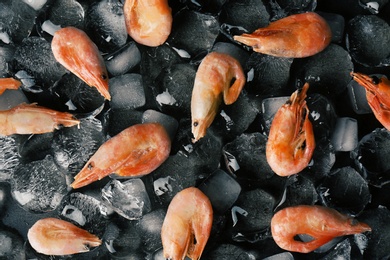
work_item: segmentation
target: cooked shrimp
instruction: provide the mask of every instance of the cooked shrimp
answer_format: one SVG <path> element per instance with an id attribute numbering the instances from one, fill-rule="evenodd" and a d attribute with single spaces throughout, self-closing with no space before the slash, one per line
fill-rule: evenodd
<path id="1" fill-rule="evenodd" d="M 17 89 L 21 86 L 21 82 L 18 80 L 11 78 L 0 78 L 0 95 L 7 89 Z"/>
<path id="2" fill-rule="evenodd" d="M 332 240 L 334 238 L 339 236 L 348 235 L 371 231 L 371 229 L 366 223 L 360 223 L 356 220 L 333 209 L 320 206 L 301 205 L 285 208 L 279 211 L 274 215 L 271 221 L 271 230 L 273 238 L 279 247 L 286 250 L 303 253 L 307 253 L 312 251 Z M 295 236 L 304 234 L 308 235 L 314 239 L 306 242 L 295 240 Z"/>
<path id="3" fill-rule="evenodd" d="M 187 256 L 191 259 L 199 259 L 204 249 L 210 234 L 213 218 L 213 212 L 211 204 L 207 196 L 203 194 L 200 190 L 194 187 L 190 187 L 179 192 L 172 200 L 170 204 L 162 226 L 161 236 L 163 247 L 164 258 L 172 260 L 182 260 Z"/>
<path id="4" fill-rule="evenodd" d="M 54 35 L 51 46 L 55 59 L 67 69 L 76 75 L 88 85 L 96 88 L 104 98 L 109 100 L 111 99 L 109 91 L 108 79 L 108 75 L 104 61 L 97 47 L 87 35 L 86 33 L 79 29 L 72 27 L 67 27 L 57 31 Z"/>
<path id="5" fill-rule="evenodd" d="M 66 221 L 54 218 L 45 218 L 37 221 L 29 230 L 27 235 L 30 245 L 39 253 L 47 255 L 66 255 L 80 253 L 89 251 L 89 247 L 97 247 L 103 242 L 96 236 Z"/>
<path id="6" fill-rule="evenodd" d="M 310 161 L 315 148 L 315 142 L 312 124 L 308 118 L 309 112 L 305 99 L 309 85 L 307 82 L 300 91 L 298 90 L 293 93 L 290 98 L 277 112 L 272 122 L 266 146 L 266 155 L 267 161 L 273 171 L 280 176 L 287 176 L 298 173 L 306 167 Z"/>
<path id="7" fill-rule="evenodd" d="M 144 45 L 154 47 L 161 45 L 166 41 L 171 32 L 172 24 L 172 18 L 171 9 L 168 4 L 168 0 L 126 0 L 124 7 L 124 13 L 127 31 L 130 36 L 137 42 Z"/>
<path id="8" fill-rule="evenodd" d="M 239 62 L 228 54 L 214 52 L 210 52 L 202 61 L 197 71 L 195 79 L 191 102 L 192 130 L 194 137 L 193 141 L 196 142 L 206 134 L 206 131 L 213 121 L 218 111 L 219 106 L 221 102 L 222 96 L 225 104 L 229 105 L 235 102 L 239 96 L 241 91 L 245 84 L 246 80 L 243 70 Z M 232 79 L 235 82 L 232 84 Z"/>
<path id="9" fill-rule="evenodd" d="M 367 100 L 375 116 L 380 123 L 388 130 L 390 130 L 390 81 L 385 77 L 379 78 L 375 76 L 371 77 L 367 75 L 360 73 L 352 73 L 351 74 L 354 80 L 366 89 L 366 94 Z"/>
<path id="10" fill-rule="evenodd" d="M 51 132 L 59 128 L 60 125 L 67 127 L 71 127 L 80 123 L 80 121 L 74 118 L 72 114 L 64 112 L 60 112 L 33 104 L 22 104 L 8 110 L 0 111 L 0 135 L 25 134 L 39 134 Z"/>
<path id="11" fill-rule="evenodd" d="M 75 179 L 71 186 L 76 189 L 87 185 L 93 182 L 101 179 L 113 173 L 123 177 L 133 177 L 148 174 L 154 170 L 164 162 L 169 156 L 171 145 L 170 139 L 164 127 L 157 123 L 146 123 L 132 126 L 124 130 L 104 143 L 89 160 L 84 167 L 75 177 Z"/>
<path id="12" fill-rule="evenodd" d="M 258 29 L 251 34 L 243 34 L 240 36 L 234 36 L 234 40 L 253 47 L 253 50 L 257 52 L 274 56 L 292 58 L 299 58 L 311 56 L 322 51 L 324 49 L 330 44 L 332 35 L 330 28 L 326 21 L 320 16 L 313 12 L 309 12 L 305 13 L 291 15 L 271 23 L 266 27 Z"/>

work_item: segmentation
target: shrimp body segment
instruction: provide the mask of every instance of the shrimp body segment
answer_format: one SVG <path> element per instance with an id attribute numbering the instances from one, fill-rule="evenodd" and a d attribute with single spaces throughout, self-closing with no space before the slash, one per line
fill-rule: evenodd
<path id="1" fill-rule="evenodd" d="M 168 0 L 126 0 L 124 7 L 124 13 L 126 26 L 128 34 L 137 42 L 146 46 L 155 47 L 164 43 L 167 39 L 171 32 L 172 24 L 172 18 L 171 9 L 168 4 Z"/>
<path id="2" fill-rule="evenodd" d="M 330 241 L 335 237 L 360 233 L 372 230 L 366 223 L 360 223 L 356 220 L 333 209 L 321 206 L 300 205 L 286 208 L 279 211 L 274 215 L 271 221 L 271 230 L 274 241 L 276 242 L 278 246 L 285 250 L 303 253 L 307 253 L 316 249 Z M 311 236 L 312 240 L 306 242 L 295 240 L 294 237 L 305 234 Z"/>
<path id="3" fill-rule="evenodd" d="M 0 111 L 0 135 L 25 134 L 39 134 L 52 132 L 60 126 L 70 127 L 78 124 L 81 122 L 74 118 L 72 114 L 64 112 L 60 112 L 33 104 L 22 104 L 7 110 Z"/>
<path id="4" fill-rule="evenodd" d="M 390 80 L 385 77 L 379 78 L 375 77 L 371 77 L 367 75 L 360 73 L 351 73 L 353 79 L 366 89 L 366 94 L 367 100 L 375 116 L 380 123 L 388 130 L 390 130 Z"/>
<path id="5" fill-rule="evenodd" d="M 309 12 L 305 13 L 291 15 L 271 23 L 266 27 L 258 29 L 251 34 L 243 34 L 239 36 L 234 36 L 235 40 L 252 47 L 254 51 L 274 56 L 290 58 L 299 58 L 311 56 L 322 51 L 324 49 L 330 44 L 332 35 L 330 28 L 326 21 L 319 15 L 313 12 Z"/>
<path id="6" fill-rule="evenodd" d="M 309 87 L 308 83 L 306 83 L 301 90 L 298 90 L 293 93 L 290 98 L 277 112 L 272 122 L 266 146 L 266 159 L 272 170 L 279 176 L 288 176 L 300 172 L 309 164 L 315 148 L 315 139 L 312 125 L 308 117 L 309 111 L 305 100 L 307 91 Z"/>
<path id="7" fill-rule="evenodd" d="M 18 80 L 11 78 L 0 78 L 0 95 L 7 89 L 17 89 L 21 86 L 21 82 Z"/>
<path id="8" fill-rule="evenodd" d="M 213 218 L 213 212 L 211 204 L 207 196 L 198 189 L 194 187 L 190 187 L 183 190 L 176 194 L 169 205 L 168 210 L 163 223 L 161 234 L 164 258 L 174 260 L 182 260 L 187 256 L 191 259 L 199 259 L 206 245 L 210 234 Z"/>
<path id="9" fill-rule="evenodd" d="M 96 236 L 66 221 L 54 218 L 45 218 L 37 221 L 29 230 L 27 235 L 30 245 L 38 252 L 47 255 L 67 255 L 79 253 L 88 252 L 90 247 L 97 247 L 103 242 Z"/>
<path id="10" fill-rule="evenodd" d="M 121 132 L 104 143 L 89 160 L 81 171 L 75 176 L 74 181 L 71 186 L 76 189 L 87 185 L 93 182 L 101 179 L 113 173 L 123 177 L 134 177 L 148 174 L 161 165 L 169 156 L 171 145 L 171 141 L 164 127 L 157 123 L 145 123 L 131 126 Z"/>
<path id="11" fill-rule="evenodd" d="M 52 51 L 56 60 L 68 70 L 77 76 L 87 84 L 92 87 L 96 87 L 97 89 L 104 98 L 110 100 L 109 86 L 108 83 L 109 80 L 108 75 L 104 61 L 97 47 L 87 35 L 86 33 L 81 30 L 74 27 L 66 27 L 55 32 L 51 45 Z"/>
<path id="12" fill-rule="evenodd" d="M 194 136 L 194 142 L 205 136 L 207 128 L 211 125 L 218 111 L 219 106 L 223 97 L 225 104 L 229 105 L 235 102 L 239 96 L 243 87 L 244 87 L 246 80 L 243 70 L 239 62 L 234 58 L 229 55 L 215 52 L 211 52 L 202 61 L 197 71 L 195 79 L 191 102 L 192 132 Z M 234 80 L 233 84 L 230 83 Z"/>

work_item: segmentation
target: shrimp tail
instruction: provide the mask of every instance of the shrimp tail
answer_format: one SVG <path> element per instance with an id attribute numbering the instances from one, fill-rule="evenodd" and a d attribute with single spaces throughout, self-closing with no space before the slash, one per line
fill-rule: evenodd
<path id="1" fill-rule="evenodd" d="M 246 79 L 240 64 L 239 65 L 238 61 L 234 60 L 235 64 L 233 64 L 232 68 L 234 72 L 234 78 L 235 80 L 232 86 L 225 91 L 224 92 L 224 101 L 226 105 L 229 105 L 235 102 L 239 96 L 245 84 L 246 80 Z"/>
<path id="2" fill-rule="evenodd" d="M 0 95 L 7 89 L 18 89 L 21 85 L 22 83 L 18 80 L 11 78 L 1 78 L 0 81 Z"/>

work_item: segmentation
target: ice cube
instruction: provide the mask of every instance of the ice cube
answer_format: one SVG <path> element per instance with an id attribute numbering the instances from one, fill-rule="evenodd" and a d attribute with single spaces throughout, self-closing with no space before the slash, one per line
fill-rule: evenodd
<path id="1" fill-rule="evenodd" d="M 102 190 L 102 197 L 105 204 L 112 208 L 119 214 L 125 218 L 132 220 L 140 219 L 144 215 L 151 211 L 151 203 L 148 195 L 146 191 L 145 186 L 142 180 L 137 178 L 122 182 L 118 180 L 113 180 L 108 183 Z"/>
<path id="2" fill-rule="evenodd" d="M 125 129 L 133 125 L 137 124 L 142 123 L 143 112 L 141 111 L 131 109 L 121 110 L 115 110 L 111 109 L 109 112 L 109 123 L 108 132 L 110 136 L 113 136 L 119 133 Z"/>
<path id="3" fill-rule="evenodd" d="M 161 230 L 162 226 L 165 216 L 166 212 L 162 209 L 157 209 L 143 216 L 143 217 L 139 222 L 139 229 L 141 237 L 141 246 L 144 251 L 151 253 L 157 250 L 162 247 L 161 236 Z"/>
<path id="4" fill-rule="evenodd" d="M 282 105 L 283 105 L 289 100 L 289 96 L 282 96 L 284 97 L 279 97 L 269 98 L 263 99 L 261 108 L 262 110 L 262 114 L 266 133 L 268 134 L 272 123 L 272 121 L 276 113 Z"/>
<path id="5" fill-rule="evenodd" d="M 337 119 L 334 131 L 331 137 L 331 142 L 336 152 L 339 151 L 345 152 L 346 151 L 351 151 L 357 147 L 358 143 L 358 123 L 356 119 L 348 117 L 342 117 Z"/>
<path id="6" fill-rule="evenodd" d="M 21 236 L 15 232 L 7 229 L 7 228 L 2 227 L 1 229 L 0 227 L 0 258 L 5 259 L 25 259 L 24 241 L 23 240 Z"/>
<path id="7" fill-rule="evenodd" d="M 252 71 L 253 75 L 252 80 L 248 81 L 245 88 L 251 93 L 257 95 L 269 97 L 270 96 L 279 96 L 288 95 L 288 90 L 287 85 L 290 75 L 290 68 L 292 64 L 293 60 L 292 58 L 284 58 L 267 55 L 255 52 L 253 52 L 245 66 L 245 71 Z"/>
<path id="8" fill-rule="evenodd" d="M 141 53 L 135 42 L 132 41 L 124 45 L 120 48 L 112 53 L 104 57 L 106 66 L 109 73 L 113 75 L 113 76 L 117 76 L 122 75 L 130 71 L 141 63 Z"/>
<path id="9" fill-rule="evenodd" d="M 218 35 L 219 31 L 219 25 L 218 21 L 214 16 L 186 9 L 183 9 L 174 16 L 172 27 L 172 31 L 168 39 L 168 43 L 172 46 L 177 48 L 186 50 L 192 57 L 200 52 L 210 51 Z"/>
<path id="10" fill-rule="evenodd" d="M 8 181 L 11 178 L 13 173 L 17 167 L 20 163 L 20 157 L 18 153 L 18 144 L 15 140 L 15 139 L 9 136 L 0 136 L 0 182 Z"/>
<path id="11" fill-rule="evenodd" d="M 122 109 L 134 109 L 139 108 L 145 105 L 146 100 L 143 81 L 140 74 L 131 73 L 118 76 L 111 78 L 109 82 L 110 86 L 110 93 L 112 98 L 110 102 L 111 108 L 119 110 Z"/>
<path id="12" fill-rule="evenodd" d="M 385 46 L 390 46 L 390 30 L 390 26 L 386 21 L 375 15 L 361 15 L 355 17 L 348 22 L 348 26 L 346 28 L 346 46 L 352 57 L 355 61 L 366 66 L 377 66 L 390 65 L 386 62 L 381 62 L 390 56 L 390 50 Z"/>
<path id="13" fill-rule="evenodd" d="M 64 196 L 68 193 L 66 180 L 63 172 L 58 167 L 51 156 L 47 156 L 45 159 L 38 161 L 34 161 L 30 163 L 21 165 L 16 169 L 11 178 L 11 192 L 13 197 L 20 206 L 29 211 L 37 213 L 52 211 L 56 209 L 60 204 Z"/>
<path id="14" fill-rule="evenodd" d="M 149 109 L 144 112 L 142 118 L 142 123 L 151 123 L 155 122 L 159 123 L 164 126 L 172 141 L 173 140 L 174 140 L 175 135 L 178 128 L 178 122 L 175 118 L 160 112 L 153 110 Z"/>
<path id="15" fill-rule="evenodd" d="M 355 113 L 360 114 L 368 114 L 372 113 L 372 110 L 368 103 L 365 88 L 363 87 L 355 81 L 353 80 L 352 79 L 348 85 L 348 95 L 350 99 L 351 105 Z"/>
<path id="16" fill-rule="evenodd" d="M 238 47 L 238 46 L 231 43 L 222 42 L 219 42 L 215 43 L 211 51 L 227 54 L 238 60 L 242 67 L 244 68 L 244 66 L 246 63 L 249 57 L 249 56 L 248 52 L 247 52 L 241 48 Z"/>
<path id="17" fill-rule="evenodd" d="M 214 212 L 218 214 L 222 214 L 228 210 L 236 201 L 241 191 L 241 188 L 238 182 L 231 176 L 222 170 L 219 169 L 214 172 L 203 182 L 198 187 L 209 199 L 213 207 Z"/>

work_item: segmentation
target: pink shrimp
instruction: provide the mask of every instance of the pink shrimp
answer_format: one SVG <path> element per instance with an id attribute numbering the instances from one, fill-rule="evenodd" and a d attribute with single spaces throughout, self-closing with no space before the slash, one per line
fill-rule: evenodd
<path id="1" fill-rule="evenodd" d="M 191 102 L 192 130 L 194 137 L 193 141 L 196 142 L 206 134 L 206 131 L 213 121 L 218 111 L 222 96 L 225 104 L 229 105 L 235 102 L 239 96 L 243 87 L 244 87 L 246 80 L 243 70 L 239 62 L 228 54 L 214 52 L 210 52 L 202 61 L 197 71 L 195 79 Z M 233 79 L 236 81 L 231 85 Z"/>
<path id="2" fill-rule="evenodd" d="M 203 194 L 200 190 L 194 187 L 190 187 L 183 190 L 176 194 L 169 205 L 167 213 L 162 226 L 161 236 L 163 247 L 163 251 L 165 259 L 178 260 L 182 260 L 187 256 L 191 259 L 199 259 L 206 245 L 210 234 L 213 218 L 213 212 L 211 204 L 207 196 Z"/>
<path id="3" fill-rule="evenodd" d="M 144 45 L 154 47 L 161 45 L 165 42 L 170 34 L 172 25 L 172 18 L 171 9 L 168 4 L 168 0 L 126 0 L 124 7 L 124 13 L 127 31 L 130 36 L 137 42 Z"/>
<path id="4" fill-rule="evenodd" d="M 33 104 L 22 104 L 8 110 L 0 111 L 0 134 L 4 135 L 21 134 L 39 134 L 52 132 L 60 126 L 70 127 L 78 124 L 81 122 L 74 118 L 72 114 L 64 112 L 60 112 Z"/>
<path id="5" fill-rule="evenodd" d="M 335 237 L 371 231 L 371 229 L 366 223 L 360 223 L 356 220 L 333 209 L 320 206 L 315 206 L 301 205 L 285 208 L 279 211 L 274 215 L 271 221 L 271 230 L 273 238 L 279 247 L 286 250 L 296 252 L 307 253 L 312 251 L 332 240 Z M 295 236 L 305 234 L 311 236 L 313 240 L 306 242 L 295 240 Z"/>
<path id="6" fill-rule="evenodd" d="M 97 247 L 103 242 L 96 236 L 66 221 L 54 218 L 45 218 L 37 221 L 29 230 L 27 235 L 30 245 L 39 253 L 47 255 L 66 255 L 80 253 L 89 251 L 89 247 Z"/>
<path id="7" fill-rule="evenodd" d="M 0 95 L 7 89 L 17 89 L 21 86 L 21 82 L 18 80 L 11 78 L 0 78 Z"/>
<path id="8" fill-rule="evenodd" d="M 76 189 L 87 185 L 93 182 L 101 179 L 113 173 L 123 177 L 130 177 L 141 176 L 150 173 L 162 164 L 169 156 L 171 145 L 170 139 L 164 127 L 157 123 L 146 123 L 132 126 L 124 130 L 104 143 L 90 159 L 79 173 L 75 176 L 74 181 L 71 186 Z"/>
<path id="9" fill-rule="evenodd" d="M 57 31 L 54 35 L 51 46 L 55 59 L 67 69 L 76 75 L 88 85 L 96 88 L 104 98 L 109 100 L 111 99 L 108 82 L 109 80 L 108 75 L 104 61 L 97 47 L 87 35 L 86 33 L 79 29 L 72 27 L 67 27 Z"/>
<path id="10" fill-rule="evenodd" d="M 234 40 L 253 47 L 254 51 L 261 53 L 280 57 L 297 58 L 308 57 L 320 52 L 330 44 L 332 35 L 330 28 L 326 21 L 319 15 L 313 12 L 309 12 L 305 13 L 291 15 L 271 23 L 267 27 L 258 29 L 251 34 L 243 34 L 239 36 L 234 36 Z"/>
<path id="11" fill-rule="evenodd" d="M 309 111 L 305 101 L 306 93 L 309 87 L 308 83 L 306 83 L 301 90 L 298 90 L 293 93 L 290 98 L 277 112 L 272 122 L 266 146 L 266 155 L 267 161 L 273 171 L 280 176 L 287 176 L 298 173 L 306 167 L 310 161 L 315 148 L 315 139 L 312 125 L 308 117 Z"/>
<path id="12" fill-rule="evenodd" d="M 351 74 L 354 80 L 366 89 L 366 94 L 367 100 L 375 116 L 380 123 L 388 130 L 390 130 L 390 81 L 385 77 L 378 78 L 376 77 L 371 77 L 367 75 L 360 73 L 352 73 Z"/>

